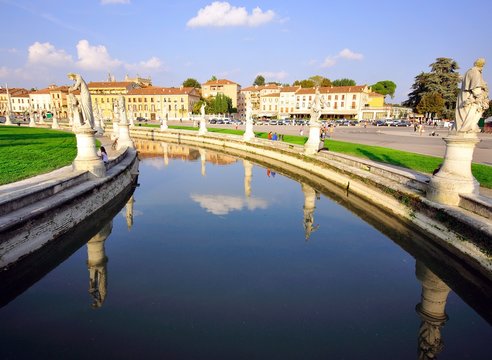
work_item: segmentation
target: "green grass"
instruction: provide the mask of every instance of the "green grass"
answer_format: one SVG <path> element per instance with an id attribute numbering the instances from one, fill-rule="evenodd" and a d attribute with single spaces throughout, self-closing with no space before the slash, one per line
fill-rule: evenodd
<path id="1" fill-rule="evenodd" d="M 6 184 L 51 171 L 71 163 L 74 159 L 77 153 L 75 136 L 70 133 L 60 131 L 37 128 L 2 126 L 0 128 L 0 184 Z"/>

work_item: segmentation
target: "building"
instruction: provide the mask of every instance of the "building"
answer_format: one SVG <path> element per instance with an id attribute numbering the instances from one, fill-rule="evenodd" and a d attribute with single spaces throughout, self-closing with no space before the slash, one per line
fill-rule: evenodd
<path id="1" fill-rule="evenodd" d="M 277 117 L 280 109 L 279 105 L 280 93 L 272 93 L 261 96 L 260 110 L 257 116 L 262 117 Z"/>
<path id="2" fill-rule="evenodd" d="M 49 112 L 52 112 L 53 108 L 52 106 L 51 91 L 57 87 L 54 83 L 48 86 L 48 87 L 34 91 L 29 93 L 30 102 L 34 113 L 40 114 L 44 115 Z"/>
<path id="3" fill-rule="evenodd" d="M 246 110 L 246 106 L 249 101 L 252 107 L 252 115 L 256 117 L 260 115 L 261 111 L 261 97 L 271 94 L 279 93 L 282 87 L 278 85 L 274 84 L 268 84 L 260 86 L 256 85 L 245 88 L 240 91 L 239 96 L 238 103 L 238 107 L 237 107 L 240 118 L 244 118 Z"/>
<path id="4" fill-rule="evenodd" d="M 106 82 L 90 82 L 88 86 L 93 106 L 97 105 L 99 108 L 103 119 L 109 120 L 113 120 L 114 103 L 118 101 L 119 96 L 128 94 L 129 91 L 139 87 L 135 82 L 125 81 L 121 82 L 113 81 L 108 81 Z"/>
<path id="5" fill-rule="evenodd" d="M 210 80 L 202 84 L 202 96 L 205 98 L 213 96 L 214 97 L 218 94 L 222 94 L 228 96 L 232 101 L 232 108 L 238 108 L 238 103 L 239 93 L 242 87 L 238 84 L 229 80 L 223 79 L 219 79 L 217 80 Z"/>
<path id="6" fill-rule="evenodd" d="M 50 93 L 51 99 L 52 109 L 58 118 L 66 119 L 68 116 L 68 101 L 67 99 L 69 86 L 62 86 L 51 89 Z M 73 95 L 80 96 L 80 92 L 78 89 Z"/>
<path id="7" fill-rule="evenodd" d="M 143 88 L 136 88 L 129 91 L 126 96 L 126 101 L 127 111 L 132 113 L 136 117 L 140 117 L 152 120 L 156 120 L 161 116 L 167 116 L 169 120 L 189 119 L 195 105 L 200 99 L 200 95 L 197 89 L 190 87 L 170 88 L 162 87 L 151 86 Z"/>
<path id="8" fill-rule="evenodd" d="M 18 114 L 19 115 L 24 113 L 29 110 L 29 91 L 25 89 L 21 88 L 12 88 L 7 90 L 7 88 L 0 88 L 0 114 L 5 116 L 9 107 L 12 115 Z"/>

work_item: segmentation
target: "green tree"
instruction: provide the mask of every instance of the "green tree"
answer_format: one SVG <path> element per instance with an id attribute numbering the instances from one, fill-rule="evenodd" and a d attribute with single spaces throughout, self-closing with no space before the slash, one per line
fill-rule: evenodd
<path id="1" fill-rule="evenodd" d="M 315 86 L 326 87 L 328 87 L 332 85 L 331 81 L 327 78 L 320 75 L 314 75 L 316 76 L 312 76 L 307 80 L 310 80 L 314 82 Z"/>
<path id="2" fill-rule="evenodd" d="M 265 78 L 261 75 L 257 75 L 253 83 L 253 85 L 256 85 L 261 86 L 265 85 Z"/>
<path id="3" fill-rule="evenodd" d="M 356 82 L 354 80 L 346 78 L 341 78 L 343 79 L 339 79 L 332 81 L 332 86 L 338 87 L 343 86 L 356 86 Z"/>
<path id="4" fill-rule="evenodd" d="M 201 88 L 201 84 L 195 79 L 191 78 L 189 78 L 184 81 L 183 81 L 182 85 L 185 87 Z"/>
<path id="5" fill-rule="evenodd" d="M 435 92 L 433 93 L 427 93 L 423 95 L 416 109 L 417 109 L 418 113 L 422 114 L 429 113 L 434 114 L 438 116 L 442 115 L 442 114 L 445 109 L 445 101 L 439 93 Z"/>
<path id="6" fill-rule="evenodd" d="M 211 81 L 216 81 L 217 79 L 218 78 L 214 75 L 208 80 Z"/>
<path id="7" fill-rule="evenodd" d="M 444 109 L 441 116 L 448 118 L 454 119 L 455 113 L 456 100 L 458 92 L 459 74 L 457 71 L 459 68 L 457 62 L 450 58 L 437 58 L 435 62 L 430 65 L 431 71 L 427 73 L 423 72 L 416 76 L 414 84 L 412 86 L 412 91 L 408 95 L 408 100 L 403 103 L 405 105 L 415 109 L 425 94 L 432 93 L 439 93 L 445 102 Z"/>
<path id="8" fill-rule="evenodd" d="M 489 108 L 485 111 L 484 112 L 482 116 L 482 118 L 486 119 L 487 118 L 492 116 L 492 100 L 490 100 L 489 103 Z"/>
<path id="9" fill-rule="evenodd" d="M 232 107 L 232 99 L 229 97 L 223 94 L 220 93 L 216 95 L 216 96 L 209 99 L 208 105 L 206 108 L 206 112 L 209 113 L 217 114 L 222 113 L 231 113 L 233 108 Z"/>
<path id="10" fill-rule="evenodd" d="M 315 86 L 315 85 L 314 81 L 307 79 L 305 80 L 296 80 L 293 84 L 293 86 L 299 86 L 299 85 L 303 88 L 311 88 Z"/>
<path id="11" fill-rule="evenodd" d="M 390 95 L 392 99 L 393 98 L 397 86 L 393 81 L 387 80 L 383 80 L 385 81 L 380 81 L 372 85 L 371 86 L 372 90 L 377 93 L 384 95 Z"/>

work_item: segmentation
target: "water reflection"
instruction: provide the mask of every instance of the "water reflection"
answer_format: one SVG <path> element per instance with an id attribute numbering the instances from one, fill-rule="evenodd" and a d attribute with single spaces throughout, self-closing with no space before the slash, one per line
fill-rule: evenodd
<path id="1" fill-rule="evenodd" d="M 315 204 L 317 198 L 319 198 L 319 195 L 315 189 L 305 183 L 301 183 L 302 191 L 304 195 L 304 207 L 303 205 L 304 218 L 305 240 L 309 240 L 311 234 L 319 228 L 319 224 L 314 225 L 314 212 L 316 207 Z"/>
<path id="2" fill-rule="evenodd" d="M 125 207 L 126 209 L 126 219 L 128 230 L 132 230 L 131 229 L 133 225 L 134 209 L 134 196 L 132 193 L 132 195 L 129 199 Z"/>
<path id="3" fill-rule="evenodd" d="M 446 302 L 451 289 L 422 262 L 417 260 L 416 265 L 416 276 L 422 285 L 421 302 L 416 306 L 416 310 L 422 320 L 419 331 L 418 344 L 419 348 L 418 359 L 435 359 L 444 347 L 444 343 L 441 338 L 441 330 L 448 318 L 445 312 Z"/>
<path id="4" fill-rule="evenodd" d="M 112 221 L 110 221 L 93 237 L 87 242 L 87 251 L 88 257 L 87 264 L 89 272 L 89 292 L 93 298 L 92 307 L 97 308 L 101 307 L 106 297 L 107 291 L 107 265 L 108 259 L 105 253 L 105 248 L 104 244 L 106 240 L 111 233 L 112 229 Z"/>

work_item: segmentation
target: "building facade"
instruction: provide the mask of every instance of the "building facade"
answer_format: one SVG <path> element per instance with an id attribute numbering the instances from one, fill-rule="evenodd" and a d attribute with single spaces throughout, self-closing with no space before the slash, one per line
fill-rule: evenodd
<path id="1" fill-rule="evenodd" d="M 219 79 L 217 80 L 210 80 L 202 84 L 202 97 L 207 98 L 212 96 L 214 97 L 218 94 L 222 94 L 228 96 L 232 101 L 232 108 L 238 108 L 238 100 L 241 87 L 240 85 L 236 83 L 226 79 Z"/>
<path id="2" fill-rule="evenodd" d="M 115 81 L 109 81 L 105 82 L 90 82 L 88 86 L 93 106 L 98 106 L 104 120 L 114 120 L 114 107 L 117 102 L 120 95 L 127 95 L 129 91 L 139 87 L 137 83 L 125 81 L 121 82 Z"/>

